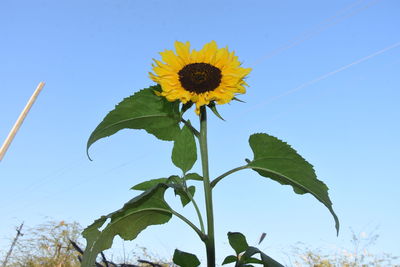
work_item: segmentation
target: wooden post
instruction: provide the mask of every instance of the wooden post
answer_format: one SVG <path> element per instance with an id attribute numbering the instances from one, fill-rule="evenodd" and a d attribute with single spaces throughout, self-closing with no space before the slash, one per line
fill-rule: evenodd
<path id="1" fill-rule="evenodd" d="M 44 82 L 40 82 L 37 87 L 33 94 L 18 118 L 10 132 L 0 149 L 0 161 L 2 160 L 7 150 L 24 120 L 33 104 L 41 91 L 45 84 Z"/>
<path id="2" fill-rule="evenodd" d="M 2 265 L 2 267 L 6 267 L 7 265 L 8 260 L 12 253 L 13 249 L 16 244 L 19 237 L 23 235 L 21 232 L 21 231 L 23 227 L 24 223 L 22 223 L 19 228 L 16 229 L 17 233 L 14 239 L 6 256 Z"/>

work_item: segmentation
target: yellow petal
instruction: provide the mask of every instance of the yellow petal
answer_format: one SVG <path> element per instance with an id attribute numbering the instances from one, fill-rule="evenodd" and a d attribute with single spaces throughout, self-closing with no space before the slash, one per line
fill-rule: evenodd
<path id="1" fill-rule="evenodd" d="M 177 41 L 175 43 L 175 48 L 178 56 L 181 60 L 184 65 L 185 63 L 185 65 L 190 63 L 190 43 L 188 42 L 184 43 Z"/>
<path id="2" fill-rule="evenodd" d="M 184 64 L 183 63 L 180 59 L 180 58 L 176 56 L 174 52 L 171 50 L 165 50 L 164 52 L 160 52 L 161 57 L 162 55 L 162 60 L 173 69 L 173 70 L 178 71 L 182 68 Z"/>

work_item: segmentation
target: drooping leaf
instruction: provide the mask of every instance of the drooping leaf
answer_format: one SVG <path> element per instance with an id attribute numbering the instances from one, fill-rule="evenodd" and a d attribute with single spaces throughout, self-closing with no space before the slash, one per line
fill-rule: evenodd
<path id="1" fill-rule="evenodd" d="M 262 263 L 264 267 L 284 267 L 284 266 L 267 255 L 261 251 L 257 248 L 249 246 L 241 258 L 241 262 L 246 263 Z M 252 258 L 253 255 L 259 253 L 261 258 L 260 262 L 255 262 L 259 260 L 258 259 L 254 258 Z"/>
<path id="2" fill-rule="evenodd" d="M 153 187 L 158 184 L 162 183 L 166 183 L 168 180 L 168 178 L 157 178 L 159 179 L 154 179 L 143 182 L 136 185 L 131 188 L 131 190 L 134 190 L 145 191 Z"/>
<path id="3" fill-rule="evenodd" d="M 189 173 L 185 175 L 184 179 L 187 180 L 192 180 L 203 181 L 203 177 L 196 173 Z"/>
<path id="4" fill-rule="evenodd" d="M 182 105 L 181 112 L 180 111 L 181 116 L 189 109 L 193 106 L 194 103 L 190 101 L 191 102 L 187 102 L 187 103 Z"/>
<path id="5" fill-rule="evenodd" d="M 215 115 L 220 119 L 224 121 L 226 121 L 223 118 L 219 113 L 216 107 L 216 105 L 214 101 L 212 101 L 208 106 L 214 114 Z"/>
<path id="6" fill-rule="evenodd" d="M 226 257 L 222 263 L 222 265 L 223 265 L 235 262 L 237 261 L 237 256 L 231 255 L 230 255 Z"/>
<path id="7" fill-rule="evenodd" d="M 234 97 L 233 100 L 244 103 L 246 103 L 246 102 L 236 97 Z"/>
<path id="8" fill-rule="evenodd" d="M 251 258 L 246 259 L 247 264 L 248 263 L 252 263 L 263 264 L 263 261 L 259 259 L 251 257 Z"/>
<path id="9" fill-rule="evenodd" d="M 143 129 L 162 140 L 173 141 L 180 131 L 179 124 L 180 120 L 179 109 L 179 102 L 169 102 L 163 97 L 155 95 L 155 91 L 161 91 L 160 86 L 156 85 L 142 90 L 127 98 L 126 98 L 115 107 L 115 109 L 108 113 L 101 123 L 96 128 L 92 133 L 87 142 L 87 151 L 93 143 L 102 138 L 110 136 L 123 129 Z"/>
<path id="10" fill-rule="evenodd" d="M 133 190 L 145 191 L 161 183 L 162 183 L 169 187 L 170 188 L 174 189 L 175 195 L 179 195 L 182 205 L 185 206 L 191 201 L 190 197 L 188 195 L 189 193 L 193 197 L 195 193 L 195 188 L 194 186 L 190 186 L 187 190 L 189 191 L 187 192 L 182 180 L 179 176 L 173 175 L 168 178 L 163 178 L 153 179 L 146 181 L 143 182 L 136 185 L 131 188 Z"/>
<path id="11" fill-rule="evenodd" d="M 332 207 L 332 203 L 329 198 L 328 192 L 328 188 L 322 181 L 318 180 L 312 165 L 303 158 L 292 148 L 286 143 L 277 138 L 263 133 L 250 135 L 249 142 L 254 154 L 254 159 L 248 165 L 248 167 L 259 173 L 262 176 L 270 178 L 284 185 L 291 185 L 296 193 L 301 194 L 310 193 L 328 208 L 334 218 L 337 232 L 339 231 L 339 221 Z"/>
<path id="12" fill-rule="evenodd" d="M 168 182 L 169 184 L 182 185 L 183 181 L 183 179 L 182 179 L 178 176 L 177 175 L 173 175 L 168 178 Z"/>
<path id="13" fill-rule="evenodd" d="M 228 239 L 231 246 L 235 251 L 237 255 L 246 250 L 249 246 L 244 235 L 242 233 L 236 232 L 228 232 Z"/>
<path id="14" fill-rule="evenodd" d="M 173 257 L 173 262 L 178 265 L 182 267 L 196 267 L 200 265 L 200 262 L 196 255 L 178 250 L 176 248 Z"/>
<path id="15" fill-rule="evenodd" d="M 190 186 L 187 188 L 182 178 L 178 177 L 180 176 L 173 175 L 168 178 L 168 186 L 174 189 L 175 195 L 179 196 L 183 207 L 184 207 L 191 201 L 191 197 L 193 198 L 196 189 L 194 186 Z"/>
<path id="16" fill-rule="evenodd" d="M 182 185 L 180 188 L 175 189 L 175 194 L 180 196 L 181 202 L 183 206 L 183 207 L 187 205 L 191 200 L 191 198 L 187 195 L 189 194 L 193 197 L 195 193 L 195 187 L 193 186 L 188 187 L 188 191 L 187 193 Z"/>
<path id="17" fill-rule="evenodd" d="M 179 168 L 185 173 L 192 168 L 197 159 L 197 155 L 196 144 L 194 136 L 192 131 L 185 125 L 182 129 L 179 135 L 176 136 L 172 153 L 172 163 Z"/>
<path id="18" fill-rule="evenodd" d="M 171 209 L 164 199 L 164 194 L 168 186 L 164 184 L 158 184 L 158 185 L 142 193 L 125 204 L 121 209 L 102 217 L 86 228 L 82 234 L 87 242 L 86 248 L 83 255 L 81 267 L 91 267 L 94 265 L 97 255 L 102 251 L 111 247 L 114 237 L 118 235 L 125 240 L 134 240 L 140 232 L 151 225 L 163 224 L 167 222 L 171 219 L 172 215 Z M 103 230 L 100 229 L 109 218 L 110 221 Z"/>
<path id="19" fill-rule="evenodd" d="M 184 208 L 191 200 L 189 194 L 193 197 L 195 193 L 195 187 L 191 186 L 188 188 L 184 185 L 183 180 L 179 176 L 173 175 L 175 176 L 170 176 L 168 180 L 168 186 L 174 189 L 174 193 L 180 197 L 181 202 Z"/>

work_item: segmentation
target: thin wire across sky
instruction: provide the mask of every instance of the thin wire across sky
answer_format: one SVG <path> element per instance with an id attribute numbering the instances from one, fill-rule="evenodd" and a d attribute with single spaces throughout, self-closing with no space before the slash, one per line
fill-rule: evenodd
<path id="1" fill-rule="evenodd" d="M 316 25 L 309 30 L 292 39 L 287 43 L 267 53 L 251 65 L 256 66 L 265 62 L 270 58 L 298 45 L 312 38 L 343 21 L 352 17 L 382 1 L 383 0 L 375 0 L 371 1 L 361 0 L 357 0 L 341 9 L 332 16 L 325 19 L 320 23 Z M 267 100 L 254 105 L 244 113 L 249 112 L 254 109 L 260 109 L 267 105 L 271 102 L 282 98 L 329 77 L 381 54 L 400 46 L 400 42 L 398 42 L 373 53 L 320 76 L 295 87 Z M 47 182 L 52 178 L 51 182 L 54 182 L 58 176 L 59 177 L 81 165 L 85 159 L 81 158 L 80 160 L 75 161 L 71 164 L 68 164 L 60 169 L 52 172 L 56 176 L 50 175 L 45 176 L 41 179 L 38 179 L 22 191 L 31 191 Z M 63 188 L 62 192 L 55 192 L 54 195 L 56 195 L 69 192 L 77 186 L 82 184 L 82 182 L 71 185 L 69 188 Z M 133 160 L 123 163 L 103 172 L 103 174 L 112 170 L 114 171 L 127 165 L 133 162 Z M 12 213 L 20 210 L 17 208 L 12 211 Z M 91 180 L 99 174 L 90 177 Z M 30 206 L 35 205 L 35 203 L 30 202 Z"/>

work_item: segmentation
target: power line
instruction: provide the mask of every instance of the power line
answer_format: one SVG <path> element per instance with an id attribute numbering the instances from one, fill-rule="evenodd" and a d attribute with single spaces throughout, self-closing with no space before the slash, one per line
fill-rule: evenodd
<path id="1" fill-rule="evenodd" d="M 248 111 L 263 107 L 264 106 L 276 100 L 291 94 L 300 90 L 306 87 L 316 83 L 329 77 L 340 72 L 370 59 L 400 46 L 400 42 L 396 42 L 398 43 L 393 44 L 373 53 L 357 60 L 352 62 L 337 69 L 322 75 L 316 78 L 306 82 L 292 89 L 286 91 L 263 102 L 260 102 L 251 108 L 246 111 Z"/>
<path id="2" fill-rule="evenodd" d="M 365 5 L 360 7 L 352 12 L 346 15 L 342 16 L 341 14 L 347 11 L 352 9 L 357 6 L 365 0 L 359 0 L 342 9 L 334 15 L 324 20 L 311 30 L 304 32 L 298 36 L 292 39 L 286 44 L 271 51 L 260 58 L 251 65 L 254 66 L 258 65 L 262 63 L 266 60 L 286 50 L 296 46 L 313 37 L 321 33 L 331 27 L 345 20 L 376 4 L 383 0 L 376 0 L 369 2 Z"/>
<path id="3" fill-rule="evenodd" d="M 52 196 L 59 196 L 59 195 L 70 191 L 78 187 L 103 175 L 124 167 L 135 162 L 140 158 L 141 159 L 147 156 L 148 155 L 140 155 L 142 156 L 135 157 L 135 158 L 112 167 L 102 172 L 86 177 L 86 179 L 83 179 L 79 182 L 72 184 L 66 188 L 62 188 L 61 190 L 53 192 L 50 196 L 43 196 L 38 199 L 43 200 L 50 198 L 48 197 L 52 198 Z M 6 213 L 8 214 L 12 214 L 18 211 L 22 208 L 24 208 L 25 209 L 28 205 L 29 207 L 36 206 L 38 203 L 37 198 L 35 202 L 34 203 L 31 199 L 26 205 L 21 205 L 21 207 L 18 207 L 14 209 L 9 212 Z"/>
<path id="4" fill-rule="evenodd" d="M 1 208 L 5 208 L 9 205 L 8 203 L 12 203 L 19 199 L 23 196 L 27 194 L 27 192 L 31 192 L 34 191 L 44 185 L 48 185 L 57 181 L 57 178 L 61 177 L 66 174 L 72 170 L 76 169 L 79 166 L 83 164 L 83 160 L 81 159 L 77 159 L 66 165 L 53 171 L 46 175 L 38 179 L 36 179 L 25 187 L 24 188 L 20 188 L 18 191 L 13 193 L 11 198 L 7 198 L 7 203 L 2 206 L 0 206 Z"/>

